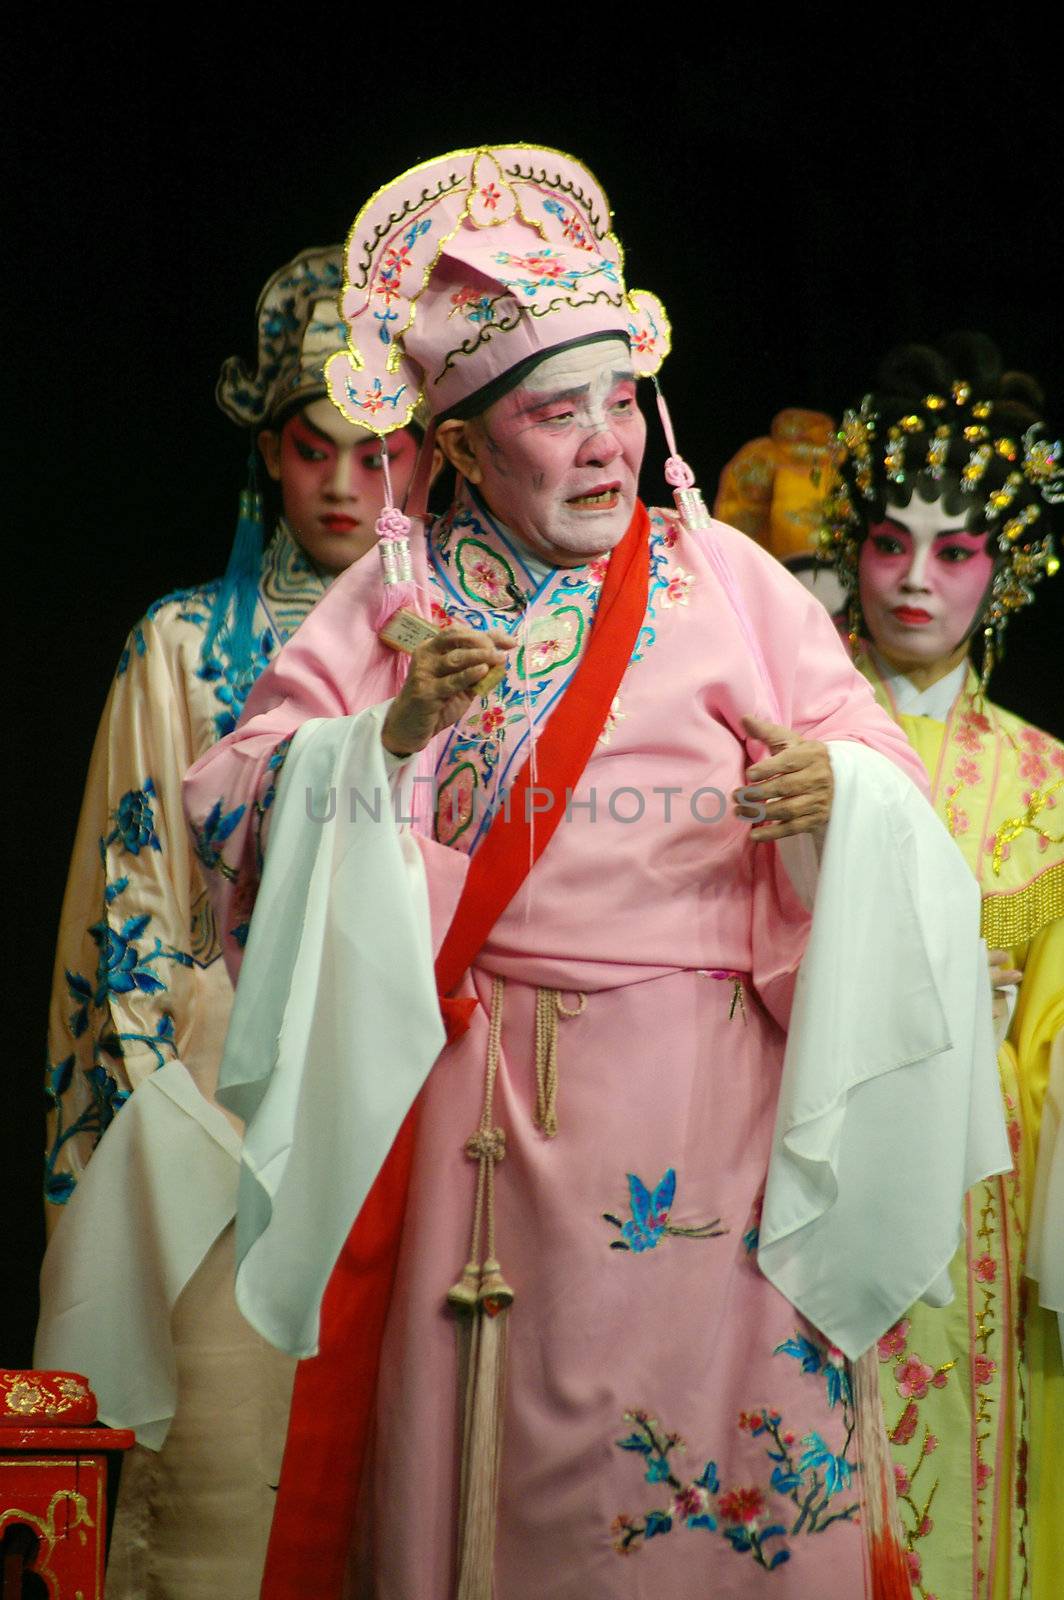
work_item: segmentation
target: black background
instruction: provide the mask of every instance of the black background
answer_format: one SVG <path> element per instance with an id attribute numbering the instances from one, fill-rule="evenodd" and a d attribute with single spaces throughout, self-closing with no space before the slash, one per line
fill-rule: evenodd
<path id="1" fill-rule="evenodd" d="M 29 40 L 7 61 L 5 161 L 14 182 L 5 206 L 9 413 L 3 503 L 15 690 L 8 698 L 6 1044 L 3 1054 L 0 1366 L 28 1363 L 40 1245 L 41 1075 L 53 943 L 80 793 L 97 719 L 126 632 L 153 598 L 224 567 L 243 470 L 244 444 L 211 398 L 222 358 L 253 353 L 253 305 L 267 275 L 302 247 L 341 239 L 369 192 L 417 160 L 479 142 L 539 141 L 578 154 L 605 183 L 627 253 L 629 285 L 656 289 L 674 322 L 674 350 L 662 374 L 681 443 L 709 498 L 723 462 L 788 403 L 838 411 L 861 393 L 890 344 L 976 326 L 998 339 L 1009 365 L 1035 371 L 1050 390 L 1049 418 L 1060 427 L 1064 374 L 1059 312 L 1064 231 L 1055 35 L 1042 21 L 1032 44 L 1001 13 L 991 32 L 958 38 L 952 22 L 901 37 L 885 10 L 869 11 L 860 37 L 846 35 L 855 13 L 823 13 L 803 31 L 741 43 L 660 14 L 615 16 L 600 5 L 593 24 L 568 13 L 465 8 L 431 24 L 381 11 L 225 14 L 241 32 L 178 12 L 141 12 L 144 37 L 117 28 Z M 994 681 L 997 699 L 1064 737 L 1060 676 L 1064 575 L 1012 626 L 1008 659 Z M 661 449 L 651 446 L 644 495 L 660 499 Z"/>

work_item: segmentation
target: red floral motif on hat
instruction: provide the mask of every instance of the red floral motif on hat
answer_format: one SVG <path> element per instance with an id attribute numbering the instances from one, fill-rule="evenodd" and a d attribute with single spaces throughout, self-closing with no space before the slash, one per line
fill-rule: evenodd
<path id="1" fill-rule="evenodd" d="M 526 255 L 520 255 L 505 251 L 498 252 L 494 258 L 497 264 L 516 268 L 538 278 L 555 279 L 561 276 L 566 270 L 565 262 L 559 258 L 556 251 L 548 246 L 539 251 Z"/>
<path id="2" fill-rule="evenodd" d="M 330 397 L 349 418 L 382 435 L 406 425 L 421 394 L 436 414 L 476 391 L 525 354 L 531 329 L 534 345 L 547 349 L 567 338 L 615 332 L 632 340 L 634 364 L 640 376 L 656 371 L 668 349 L 668 323 L 654 296 L 626 295 L 622 274 L 623 253 L 611 230 L 609 202 L 592 174 L 573 158 L 547 148 L 519 145 L 454 151 L 411 169 L 380 190 L 363 206 L 348 237 L 341 313 L 348 330 L 348 349 L 326 365 Z"/>

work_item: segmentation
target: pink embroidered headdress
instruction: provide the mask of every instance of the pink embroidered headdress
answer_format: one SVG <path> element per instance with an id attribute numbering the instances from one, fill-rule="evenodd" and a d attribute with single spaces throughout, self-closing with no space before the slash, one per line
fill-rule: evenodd
<path id="1" fill-rule="evenodd" d="M 670 348 L 670 328 L 661 302 L 647 291 L 626 291 L 621 243 L 610 229 L 611 213 L 601 186 L 580 162 L 554 151 L 528 145 L 459 151 L 415 167 L 376 193 L 360 212 L 346 242 L 341 312 L 349 331 L 348 350 L 333 357 L 326 371 L 331 397 L 350 420 L 384 434 L 406 425 L 423 395 L 430 416 L 438 417 L 529 358 L 594 334 L 617 334 L 629 340 L 638 374 L 654 374 Z"/>
<path id="2" fill-rule="evenodd" d="M 518 144 L 456 151 L 413 168 L 377 192 L 360 211 L 346 241 L 340 311 L 348 331 L 347 348 L 326 363 L 329 396 L 347 419 L 383 436 L 407 425 L 417 409 L 436 420 L 483 395 L 485 408 L 499 379 L 557 349 L 598 336 L 620 335 L 628 342 L 637 375 L 653 377 L 670 349 L 670 326 L 662 302 L 650 292 L 625 288 L 623 247 L 611 227 L 611 208 L 597 179 L 576 159 L 549 148 Z M 378 523 L 386 584 L 407 589 L 399 604 L 410 596 L 409 523 L 389 502 Z M 665 471 L 684 518 L 697 527 L 706 517 L 692 472 L 678 456 L 660 391 L 659 404 L 671 454 Z M 431 431 L 422 449 L 425 463 L 431 455 Z M 409 501 L 419 511 L 417 488 Z"/>

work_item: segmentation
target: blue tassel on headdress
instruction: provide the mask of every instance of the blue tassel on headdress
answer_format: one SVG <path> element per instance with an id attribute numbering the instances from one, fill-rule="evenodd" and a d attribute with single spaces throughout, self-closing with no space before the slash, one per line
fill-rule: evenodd
<path id="1" fill-rule="evenodd" d="M 248 462 L 248 482 L 240 497 L 240 508 L 236 531 L 226 571 L 218 586 L 201 653 L 205 664 L 212 657 L 218 637 L 224 631 L 230 674 L 237 684 L 244 682 L 251 669 L 255 643 L 253 629 L 264 546 L 263 502 L 260 485 L 257 447 L 253 443 Z"/>

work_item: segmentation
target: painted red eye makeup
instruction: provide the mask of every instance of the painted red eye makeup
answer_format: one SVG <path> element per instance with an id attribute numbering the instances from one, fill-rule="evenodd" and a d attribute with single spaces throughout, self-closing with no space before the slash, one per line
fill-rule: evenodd
<path id="1" fill-rule="evenodd" d="M 326 437 L 308 427 L 300 415 L 296 415 L 289 424 L 291 439 L 306 451 L 320 454 L 324 460 L 330 458 L 334 452 L 334 446 Z"/>

